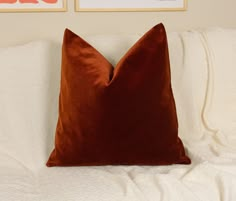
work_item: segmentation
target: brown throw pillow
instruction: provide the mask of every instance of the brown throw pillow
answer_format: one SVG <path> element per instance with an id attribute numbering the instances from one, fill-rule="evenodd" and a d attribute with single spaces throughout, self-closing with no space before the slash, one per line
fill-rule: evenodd
<path id="1" fill-rule="evenodd" d="M 170 67 L 166 34 L 163 24 L 158 24 L 149 31 L 124 55 L 115 68 L 94 48 L 81 38 L 69 30 L 65 30 L 62 53 L 61 85 L 59 107 L 59 117 L 56 130 L 55 143 L 55 148 L 51 154 L 46 166 L 73 166 L 118 165 L 163 165 L 179 163 L 186 164 L 190 164 L 190 159 L 186 156 L 182 142 L 178 137 L 178 125 L 175 104 L 171 88 Z"/>

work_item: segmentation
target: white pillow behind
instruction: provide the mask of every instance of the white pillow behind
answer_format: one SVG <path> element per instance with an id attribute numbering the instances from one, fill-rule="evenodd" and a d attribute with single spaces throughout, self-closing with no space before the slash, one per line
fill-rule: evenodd
<path id="1" fill-rule="evenodd" d="M 59 87 L 60 59 L 60 49 L 55 46 L 51 46 L 47 41 L 38 41 L 36 42 L 32 42 L 25 45 L 0 49 L 0 153 L 6 155 L 17 163 L 33 170 L 44 166 L 53 143 L 51 135 L 53 135 L 57 119 L 57 111 Z"/>
<path id="2" fill-rule="evenodd" d="M 175 98 L 179 124 L 179 134 L 185 142 L 185 145 L 187 142 L 191 143 L 201 139 L 206 133 L 205 130 L 206 130 L 202 120 L 202 113 L 204 106 L 206 96 L 207 84 L 207 79 L 208 75 L 206 53 L 201 40 L 201 34 L 197 31 L 190 31 L 192 32 L 173 33 L 168 35 L 169 49 L 170 54 L 172 86 L 174 95 Z"/>

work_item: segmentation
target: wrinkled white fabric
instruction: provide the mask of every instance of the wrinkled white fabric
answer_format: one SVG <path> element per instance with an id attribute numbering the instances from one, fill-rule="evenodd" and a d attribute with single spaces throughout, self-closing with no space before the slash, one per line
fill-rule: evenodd
<path id="1" fill-rule="evenodd" d="M 31 200 L 38 201 L 63 201 L 67 200 L 72 201 L 81 200 L 98 201 L 108 201 L 112 200 L 123 201 L 169 201 L 173 200 L 178 201 L 184 201 L 188 200 L 195 201 L 234 201 L 236 194 L 236 161 L 228 163 L 224 162 L 219 164 L 202 160 L 199 156 L 191 155 L 193 162 L 190 166 L 179 165 L 155 167 L 141 166 L 119 166 L 113 167 L 109 166 L 101 167 L 75 167 L 43 168 L 36 172 L 27 169 L 15 160 L 1 154 L 0 158 L 3 165 L 0 166 L 0 196 L 1 200 L 16 201 L 16 200 L 25 201 Z"/>

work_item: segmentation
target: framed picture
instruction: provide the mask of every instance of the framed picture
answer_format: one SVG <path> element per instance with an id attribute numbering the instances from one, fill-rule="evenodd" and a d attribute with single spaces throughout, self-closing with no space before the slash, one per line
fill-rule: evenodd
<path id="1" fill-rule="evenodd" d="M 187 0 L 75 0 L 76 11 L 181 11 L 186 10 L 187 6 Z"/>
<path id="2" fill-rule="evenodd" d="M 67 9 L 66 0 L 0 0 L 0 12 L 39 12 L 44 11 L 48 12 L 53 11 L 66 11 Z"/>

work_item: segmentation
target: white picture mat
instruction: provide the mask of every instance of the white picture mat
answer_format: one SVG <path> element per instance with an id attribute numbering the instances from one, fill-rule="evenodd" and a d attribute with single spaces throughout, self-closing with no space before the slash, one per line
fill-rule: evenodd
<path id="1" fill-rule="evenodd" d="M 38 3 L 21 3 L 18 1 L 15 3 L 0 3 L 0 10 L 3 9 L 16 9 L 14 10 L 21 9 L 63 9 L 65 6 L 64 0 L 59 0 L 55 3 L 47 3 L 41 0 L 39 0 Z"/>
<path id="2" fill-rule="evenodd" d="M 129 9 L 136 8 L 144 9 L 147 8 L 184 8 L 185 4 L 185 0 L 78 0 L 79 2 L 79 8 L 82 9 L 107 9 L 111 8 L 114 9 L 131 8 Z"/>

